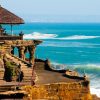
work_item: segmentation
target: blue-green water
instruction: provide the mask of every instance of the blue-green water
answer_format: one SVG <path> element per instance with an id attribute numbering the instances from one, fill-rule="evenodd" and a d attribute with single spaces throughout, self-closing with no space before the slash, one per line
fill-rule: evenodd
<path id="1" fill-rule="evenodd" d="M 99 86 L 100 80 L 100 40 L 100 24 L 93 23 L 89 24 L 88 23 L 84 24 L 70 23 L 29 23 L 22 25 L 13 27 L 14 33 L 18 34 L 22 30 L 25 35 L 24 34 L 24 39 L 40 39 L 44 42 L 37 47 L 35 55 L 36 57 L 44 59 L 49 58 L 54 66 L 56 67 L 62 65 L 65 67 L 77 70 L 78 71 L 82 74 L 83 74 L 84 70 L 89 77 L 90 77 L 91 81 L 91 91 L 97 93 L 100 97 L 100 84 Z M 7 28 L 7 29 L 9 33 L 10 27 L 3 26 Z"/>

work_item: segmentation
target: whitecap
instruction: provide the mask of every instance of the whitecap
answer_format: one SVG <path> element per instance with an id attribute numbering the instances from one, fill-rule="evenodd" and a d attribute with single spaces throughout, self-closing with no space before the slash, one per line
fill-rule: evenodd
<path id="1" fill-rule="evenodd" d="M 71 69 L 75 70 L 76 68 L 81 69 L 80 77 L 81 76 L 85 75 L 84 74 L 84 73 L 84 69 L 86 73 L 85 73 L 87 76 L 88 78 L 89 76 L 90 82 L 90 90 L 91 94 L 94 94 L 98 96 L 99 98 L 100 96 L 100 83 L 99 85 L 100 81 L 100 80 L 98 76 L 99 73 L 97 72 L 95 72 L 95 69 L 99 69 L 97 70 L 100 71 L 100 64 L 77 64 L 69 65 L 71 64 L 68 65 L 55 62 L 52 62 L 52 66 L 53 68 L 58 70 L 63 69 Z M 88 70 L 92 72 L 90 74 L 88 71 Z M 93 72 L 94 71 L 94 74 Z"/>
<path id="2" fill-rule="evenodd" d="M 79 35 L 73 35 L 71 36 L 59 38 L 57 39 L 62 40 L 78 40 L 85 39 L 89 39 L 100 38 L 100 36 L 91 36 Z"/>
<path id="3" fill-rule="evenodd" d="M 36 32 L 34 32 L 30 34 L 24 34 L 23 38 L 26 39 L 52 39 L 58 36 L 55 34 L 47 34 Z"/>
<path id="4" fill-rule="evenodd" d="M 53 69 L 57 70 L 61 70 L 66 68 L 68 66 L 65 64 L 58 63 L 56 62 L 52 62 L 51 66 L 52 66 Z"/>
<path id="5" fill-rule="evenodd" d="M 93 36 L 79 35 L 75 35 L 69 36 L 65 37 L 67 36 L 63 37 L 58 37 L 58 35 L 56 34 L 40 33 L 38 32 L 34 32 L 29 34 L 24 34 L 23 38 L 26 39 L 49 39 L 62 40 L 76 40 L 89 39 L 100 38 L 100 36 Z"/>
<path id="6" fill-rule="evenodd" d="M 82 67 L 83 69 L 82 70 L 83 72 L 86 68 L 86 74 L 90 79 L 91 84 L 90 85 L 90 90 L 91 94 L 94 94 L 98 96 L 99 98 L 100 96 L 100 84 L 99 86 L 100 80 L 98 76 L 97 73 L 91 73 L 93 72 L 89 73 L 88 73 L 87 69 L 90 70 L 94 70 L 95 72 L 95 69 L 99 69 L 100 71 L 100 64 L 84 64 L 80 65 L 82 64 L 78 65 L 65 65 L 67 64 L 63 65 L 63 68 L 61 63 L 56 63 L 52 62 L 54 63 L 52 64 L 55 69 L 67 69 L 65 68 L 73 69 L 74 70 L 75 67 L 81 69 Z M 81 73 L 80 73 L 82 77 L 83 75 L 82 71 Z M 76 67 L 76 66 L 77 66 L 78 67 Z M 73 68 L 73 67 L 74 67 L 74 68 Z"/>
<path id="7" fill-rule="evenodd" d="M 90 89 L 91 94 L 96 94 L 99 98 L 100 96 L 100 89 L 99 89 L 92 87 Z"/>

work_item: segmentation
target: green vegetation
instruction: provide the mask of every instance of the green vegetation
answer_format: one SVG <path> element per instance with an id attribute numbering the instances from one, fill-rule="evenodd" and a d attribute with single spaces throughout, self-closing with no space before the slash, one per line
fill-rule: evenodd
<path id="1" fill-rule="evenodd" d="M 7 61 L 6 64 L 6 68 L 10 70 L 12 76 L 15 76 L 15 64 L 9 61 Z"/>
<path id="2" fill-rule="evenodd" d="M 10 81 L 14 80 L 13 79 L 16 75 L 15 71 L 15 67 L 16 65 L 10 61 L 6 61 L 5 64 L 5 69 L 4 78 L 5 80 L 10 82 Z"/>

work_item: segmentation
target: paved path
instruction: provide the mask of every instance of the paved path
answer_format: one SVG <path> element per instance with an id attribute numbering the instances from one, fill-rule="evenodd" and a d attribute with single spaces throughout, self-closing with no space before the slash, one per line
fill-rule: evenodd
<path id="1" fill-rule="evenodd" d="M 38 77 L 38 81 L 37 79 L 36 84 L 47 84 L 51 83 L 64 82 L 77 82 L 78 80 L 78 82 L 82 80 L 76 79 L 72 79 L 62 76 L 65 74 L 63 73 L 55 72 L 47 70 L 46 71 L 44 66 L 46 65 L 42 62 L 38 62 L 38 64 L 37 62 L 35 67 L 36 73 Z"/>

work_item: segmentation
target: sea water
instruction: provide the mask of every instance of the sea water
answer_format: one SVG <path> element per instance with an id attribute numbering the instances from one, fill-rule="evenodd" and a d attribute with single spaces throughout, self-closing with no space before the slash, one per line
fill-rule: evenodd
<path id="1" fill-rule="evenodd" d="M 77 71 L 82 75 L 83 75 L 85 71 L 86 75 L 90 78 L 91 84 L 90 82 L 91 88 L 91 93 L 96 94 L 100 97 L 100 24 L 98 23 L 90 23 L 92 24 L 86 23 L 26 23 L 26 24 L 18 26 L 13 26 L 13 32 L 14 34 L 18 34 L 21 30 L 24 34 L 24 39 L 32 40 L 34 39 L 38 39 L 43 40 L 43 43 L 37 46 L 36 50 L 35 57 L 43 59 L 47 59 L 48 58 L 56 69 L 67 68 L 73 69 Z M 10 26 L 4 26 L 7 30 L 7 32 L 11 33 L 10 32 Z M 26 55 L 28 58 L 28 53 Z"/>

